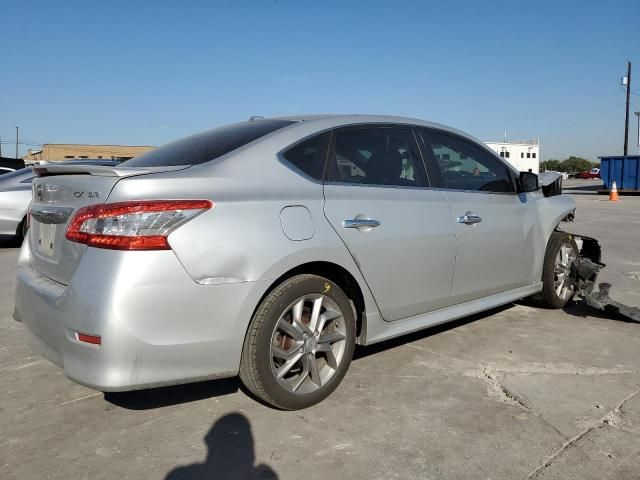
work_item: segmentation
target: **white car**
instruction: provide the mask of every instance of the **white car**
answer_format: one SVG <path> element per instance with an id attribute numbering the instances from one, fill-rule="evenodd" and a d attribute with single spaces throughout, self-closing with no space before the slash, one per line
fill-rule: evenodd
<path id="1" fill-rule="evenodd" d="M 22 168 L 24 169 L 15 170 L 0 176 L 0 235 L 7 236 L 14 236 L 21 243 L 27 230 L 27 215 L 28 205 L 32 198 L 31 187 L 31 183 L 35 175 L 31 168 Z"/>
<path id="2" fill-rule="evenodd" d="M 0 235 L 15 237 L 18 243 L 22 242 L 28 228 L 27 215 L 29 202 L 32 198 L 31 184 L 35 174 L 30 166 L 4 174 L 0 176 Z M 69 165 L 89 164 L 93 165 L 112 166 L 117 163 L 105 160 L 91 161 L 83 160 L 81 161 L 73 161 L 59 162 L 60 164 Z"/>

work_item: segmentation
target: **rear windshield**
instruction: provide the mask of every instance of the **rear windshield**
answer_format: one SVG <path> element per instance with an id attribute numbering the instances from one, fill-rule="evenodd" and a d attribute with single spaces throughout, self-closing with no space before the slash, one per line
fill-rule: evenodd
<path id="1" fill-rule="evenodd" d="M 257 120 L 227 125 L 178 140 L 165 145 L 157 149 L 135 158 L 122 163 L 122 167 L 145 167 L 191 165 L 200 164 L 215 159 L 274 131 L 295 123 L 291 121 L 266 119 Z"/>

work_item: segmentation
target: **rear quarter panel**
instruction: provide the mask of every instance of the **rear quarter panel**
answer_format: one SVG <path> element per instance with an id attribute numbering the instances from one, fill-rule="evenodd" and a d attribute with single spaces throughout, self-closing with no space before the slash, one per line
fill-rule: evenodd
<path id="1" fill-rule="evenodd" d="M 324 217 L 322 185 L 304 178 L 280 162 L 273 153 L 250 150 L 223 161 L 196 166 L 183 171 L 128 178 L 117 183 L 107 201 L 112 202 L 135 199 L 177 198 L 211 199 L 215 206 L 169 234 L 169 243 L 188 274 L 195 282 L 206 285 L 252 282 L 264 293 L 274 281 L 292 269 L 309 262 L 325 261 L 339 265 L 349 271 L 361 286 L 367 311 L 376 312 L 377 308 L 363 278 L 345 246 Z M 286 206 L 306 206 L 313 223 L 313 236 L 304 240 L 291 240 L 284 234 L 280 213 Z"/>

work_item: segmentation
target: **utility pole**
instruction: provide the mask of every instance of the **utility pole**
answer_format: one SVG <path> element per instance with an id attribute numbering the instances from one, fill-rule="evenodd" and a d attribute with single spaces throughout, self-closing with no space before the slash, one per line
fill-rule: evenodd
<path id="1" fill-rule="evenodd" d="M 2 140 L 0 136 L 0 157 L 2 157 Z M 640 143 L 640 138 L 639 141 Z"/>
<path id="2" fill-rule="evenodd" d="M 626 157 L 628 154 L 628 137 L 629 115 L 630 98 L 631 84 L 631 63 L 632 62 L 628 61 L 628 68 L 626 82 L 626 89 L 627 87 L 626 96 L 626 104 L 625 125 L 624 148 L 624 156 Z"/>
<path id="3" fill-rule="evenodd" d="M 638 131 L 637 142 L 638 147 L 640 147 L 640 111 L 636 112 L 634 112 L 637 118 Z"/>
<path id="4" fill-rule="evenodd" d="M 18 151 L 19 133 L 19 128 L 20 127 L 16 126 L 16 135 L 15 154 L 15 158 L 18 159 Z M 625 144 L 626 146 L 626 142 L 625 140 Z M 625 150 L 626 152 L 626 148 L 625 146 Z M 626 156 L 626 153 L 625 154 Z"/>

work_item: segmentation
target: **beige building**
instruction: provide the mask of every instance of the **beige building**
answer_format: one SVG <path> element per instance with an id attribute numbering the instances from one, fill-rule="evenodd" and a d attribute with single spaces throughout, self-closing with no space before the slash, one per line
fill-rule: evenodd
<path id="1" fill-rule="evenodd" d="M 27 155 L 22 158 L 27 163 L 31 163 L 39 161 L 60 161 L 78 159 L 85 159 L 126 160 L 138 156 L 155 148 L 156 147 L 150 146 L 99 145 L 76 144 L 43 144 L 42 149 L 38 150 L 29 149 Z"/>

